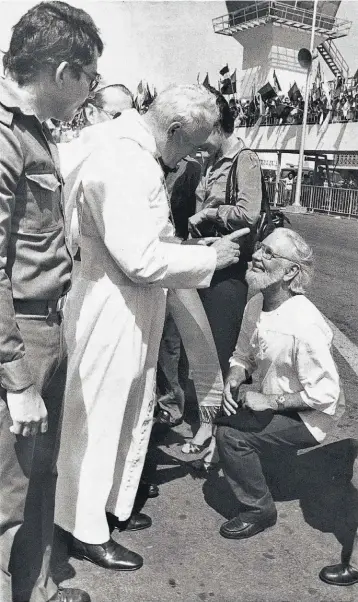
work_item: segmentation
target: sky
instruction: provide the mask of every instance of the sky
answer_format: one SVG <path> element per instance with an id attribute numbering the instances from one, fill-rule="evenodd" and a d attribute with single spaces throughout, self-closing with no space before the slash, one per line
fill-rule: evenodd
<path id="1" fill-rule="evenodd" d="M 241 47 L 233 38 L 213 33 L 212 19 L 227 13 L 225 2 L 201 0 L 194 1 L 180 0 L 165 1 L 133 0 L 120 1 L 116 0 L 70 0 L 69 3 L 88 11 L 101 31 L 102 38 L 105 43 L 105 50 L 99 62 L 99 72 L 104 76 L 106 83 L 124 83 L 134 92 L 140 79 L 145 79 L 159 90 L 171 83 L 196 83 L 198 74 L 202 82 L 208 70 L 211 84 L 217 85 L 219 71 L 227 62 L 231 71 L 241 68 L 242 52 Z M 348 63 L 353 74 L 358 67 L 358 0 L 343 0 L 336 17 L 352 20 L 353 24 L 350 35 L 337 41 L 337 45 Z M 18 0 L 0 0 L 0 50 L 6 50 L 10 41 L 11 29 L 25 11 L 38 2 Z"/>

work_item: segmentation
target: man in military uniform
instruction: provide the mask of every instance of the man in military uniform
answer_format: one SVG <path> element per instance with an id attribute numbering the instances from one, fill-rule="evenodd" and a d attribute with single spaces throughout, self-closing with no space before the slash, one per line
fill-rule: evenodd
<path id="1" fill-rule="evenodd" d="M 88 13 L 61 2 L 44 2 L 30 9 L 14 27 L 9 49 L 4 58 L 5 78 L 0 79 L 0 404 L 0 597 L 3 602 L 46 602 L 50 600 L 66 602 L 89 602 L 88 593 L 76 589 L 58 589 L 49 574 L 52 539 L 59 423 L 61 418 L 66 371 L 66 355 L 63 342 L 61 305 L 70 286 L 72 260 L 68 250 L 63 217 L 62 184 L 57 150 L 45 121 L 51 118 L 64 121 L 70 120 L 98 82 L 97 59 L 104 48 L 96 27 Z"/>

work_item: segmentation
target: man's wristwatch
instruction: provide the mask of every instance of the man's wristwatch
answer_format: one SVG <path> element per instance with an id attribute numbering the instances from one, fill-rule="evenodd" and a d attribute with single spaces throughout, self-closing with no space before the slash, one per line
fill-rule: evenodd
<path id="1" fill-rule="evenodd" d="M 281 412 L 285 410 L 286 400 L 284 394 L 281 394 L 276 397 L 275 401 L 277 405 L 277 411 Z"/>

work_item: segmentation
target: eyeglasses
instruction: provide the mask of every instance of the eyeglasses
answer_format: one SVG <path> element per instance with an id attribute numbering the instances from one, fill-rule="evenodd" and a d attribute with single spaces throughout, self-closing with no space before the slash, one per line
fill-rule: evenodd
<path id="1" fill-rule="evenodd" d="M 120 111 L 113 113 L 110 112 L 102 108 L 101 107 L 101 111 L 105 113 L 109 118 L 113 120 L 119 117 L 122 113 Z"/>
<path id="2" fill-rule="evenodd" d="M 101 75 L 98 73 L 92 74 L 87 72 L 82 66 L 76 65 L 81 71 L 85 74 L 89 81 L 89 91 L 92 92 L 97 88 L 101 80 Z"/>
<path id="3" fill-rule="evenodd" d="M 293 262 L 292 258 L 289 258 L 285 256 L 275 253 L 271 248 L 267 246 L 263 243 L 258 243 L 255 248 L 255 253 L 259 251 L 260 250 L 262 254 L 262 257 L 267 260 L 271 260 L 274 258 L 282 258 Z"/>

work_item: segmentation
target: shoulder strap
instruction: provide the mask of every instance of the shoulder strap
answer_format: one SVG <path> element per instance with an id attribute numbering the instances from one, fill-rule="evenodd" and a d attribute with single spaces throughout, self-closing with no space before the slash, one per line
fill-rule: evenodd
<path id="1" fill-rule="evenodd" d="M 229 172 L 226 185 L 225 202 L 226 205 L 232 205 L 236 204 L 238 189 L 237 175 L 238 167 L 238 163 L 240 155 L 244 150 L 249 150 L 245 147 L 242 147 L 237 153 L 234 158 L 231 166 Z"/>
<path id="2" fill-rule="evenodd" d="M 261 168 L 261 180 L 262 194 L 262 198 L 261 213 L 265 213 L 268 226 L 268 228 L 270 231 L 274 229 L 273 224 L 272 216 L 270 207 L 269 198 L 262 170 Z"/>
<path id="3" fill-rule="evenodd" d="M 238 152 L 234 158 L 228 176 L 226 185 L 225 204 L 233 205 L 237 203 L 238 188 L 238 165 L 240 156 L 242 152 L 246 150 L 252 150 L 246 147 L 242 147 Z M 268 222 L 272 222 L 269 200 L 266 185 L 261 167 L 260 166 L 261 178 L 262 197 L 261 208 L 261 213 L 265 212 L 267 215 Z"/>

